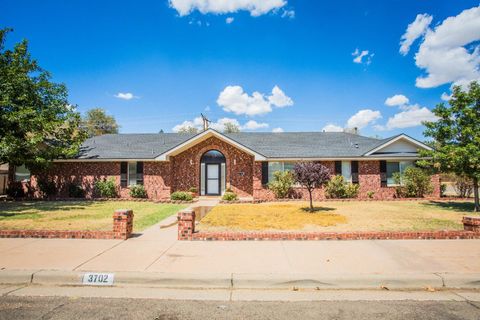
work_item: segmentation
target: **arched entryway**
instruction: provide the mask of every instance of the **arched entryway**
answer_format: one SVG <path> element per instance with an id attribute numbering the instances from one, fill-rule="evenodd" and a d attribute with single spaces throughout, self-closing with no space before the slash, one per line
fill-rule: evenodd
<path id="1" fill-rule="evenodd" d="M 223 194 L 225 190 L 226 170 L 226 158 L 220 151 L 216 150 L 209 150 L 203 154 L 201 158 L 200 177 L 200 195 L 219 195 Z"/>

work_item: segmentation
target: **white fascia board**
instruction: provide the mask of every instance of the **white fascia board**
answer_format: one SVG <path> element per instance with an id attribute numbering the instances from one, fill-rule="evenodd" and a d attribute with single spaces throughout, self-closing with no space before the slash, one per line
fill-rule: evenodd
<path id="1" fill-rule="evenodd" d="M 362 161 L 385 160 L 413 160 L 424 159 L 418 156 L 408 156 L 400 157 L 397 155 L 392 154 L 392 155 L 379 156 L 369 157 L 347 157 L 343 158 L 339 157 L 331 158 L 326 157 L 318 158 L 268 158 L 267 161 L 272 162 L 284 162 L 307 161 Z"/>
<path id="2" fill-rule="evenodd" d="M 160 161 L 169 161 L 169 156 L 178 154 L 189 148 L 194 145 L 210 137 L 214 136 L 221 140 L 230 144 L 241 150 L 254 156 L 254 161 L 264 161 L 267 159 L 262 155 L 243 145 L 212 129 L 208 129 L 177 146 L 161 154 L 154 159 Z"/>
<path id="3" fill-rule="evenodd" d="M 397 137 L 385 143 L 366 153 L 365 152 L 365 156 L 369 156 L 378 151 L 394 143 L 399 140 L 403 139 L 408 141 L 413 144 L 423 149 L 431 151 L 433 149 L 427 145 L 404 134 L 402 134 Z"/>

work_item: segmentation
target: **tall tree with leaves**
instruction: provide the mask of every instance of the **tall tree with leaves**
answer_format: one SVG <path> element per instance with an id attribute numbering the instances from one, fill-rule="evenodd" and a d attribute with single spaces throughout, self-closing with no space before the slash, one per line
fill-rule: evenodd
<path id="1" fill-rule="evenodd" d="M 422 155 L 430 158 L 422 161 L 422 165 L 428 165 L 442 172 L 452 172 L 458 175 L 468 177 L 473 181 L 475 202 L 474 211 L 480 212 L 479 198 L 480 160 L 480 86 L 477 81 L 469 84 L 468 90 L 464 91 L 458 86 L 454 86 L 452 95 L 449 101 L 450 107 L 446 107 L 444 103 L 439 104 L 433 109 L 433 113 L 439 118 L 434 122 L 425 122 L 426 129 L 423 135 L 434 138 L 434 150 L 422 152 Z"/>
<path id="2" fill-rule="evenodd" d="M 88 111 L 82 122 L 82 127 L 86 132 L 89 137 L 97 136 L 105 134 L 114 134 L 118 133 L 119 126 L 116 121 L 114 117 L 106 114 L 105 110 L 101 108 L 95 108 Z"/>
<path id="3" fill-rule="evenodd" d="M 14 45 L 13 49 L 6 49 L 5 44 L 6 36 L 12 29 L 0 29 L 0 163 L 9 163 L 13 165 L 25 165 L 30 168 L 46 166 L 52 159 L 72 157 L 77 154 L 80 146 L 86 137 L 79 127 L 81 117 L 67 101 L 67 90 L 65 85 L 52 82 L 50 74 L 39 66 L 36 61 L 32 59 L 28 50 L 28 42 L 24 40 Z"/>
<path id="4" fill-rule="evenodd" d="M 224 128 L 223 132 L 226 133 L 236 133 L 240 132 L 240 127 L 236 124 L 231 122 L 227 122 L 224 124 Z"/>

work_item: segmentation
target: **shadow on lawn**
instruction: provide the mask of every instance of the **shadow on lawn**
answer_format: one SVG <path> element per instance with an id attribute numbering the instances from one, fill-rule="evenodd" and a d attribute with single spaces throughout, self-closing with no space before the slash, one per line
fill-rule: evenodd
<path id="1" fill-rule="evenodd" d="M 458 201 L 453 202 L 433 201 L 429 201 L 428 203 L 424 203 L 425 206 L 435 207 L 457 212 L 472 212 L 473 214 L 474 207 L 474 203 L 472 202 L 456 202 Z"/>
<path id="2" fill-rule="evenodd" d="M 48 212 L 64 211 L 77 210 L 82 210 L 89 209 L 87 208 L 95 203 L 91 201 L 66 202 L 34 201 L 19 201 L 17 202 L 0 202 L 0 217 L 7 217 L 12 216 L 18 214 L 27 213 L 31 213 L 32 210 L 36 210 Z"/>
<path id="3" fill-rule="evenodd" d="M 337 210 L 335 208 L 325 207 L 314 207 L 312 212 L 311 207 L 302 207 L 301 210 L 307 213 L 314 213 L 325 212 Z"/>

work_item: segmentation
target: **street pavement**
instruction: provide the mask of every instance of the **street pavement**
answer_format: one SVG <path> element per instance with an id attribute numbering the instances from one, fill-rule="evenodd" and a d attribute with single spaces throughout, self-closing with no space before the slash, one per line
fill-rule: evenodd
<path id="1" fill-rule="evenodd" d="M 252 302 L 238 301 L 201 301 L 133 299 L 77 298 L 60 297 L 1 297 L 0 302 L 0 320 L 27 319 L 77 320 L 90 319 L 134 319 L 138 320 L 147 319 L 152 320 L 221 319 L 247 319 L 251 320 L 264 319 L 334 319 L 338 320 L 413 319 L 429 320 L 466 319 L 476 320 L 480 319 L 480 303 L 464 301 L 414 301 L 410 300 L 390 301 L 352 301 L 274 302 L 256 301 Z"/>

